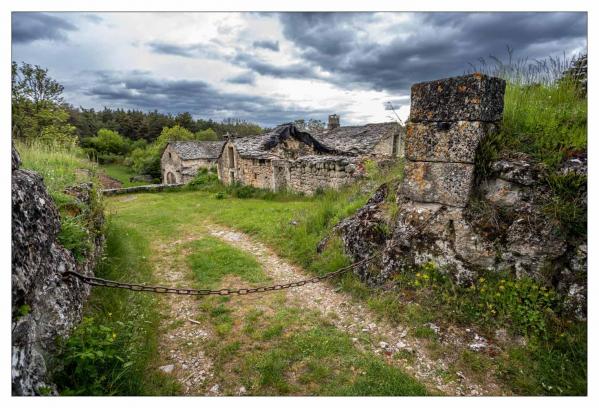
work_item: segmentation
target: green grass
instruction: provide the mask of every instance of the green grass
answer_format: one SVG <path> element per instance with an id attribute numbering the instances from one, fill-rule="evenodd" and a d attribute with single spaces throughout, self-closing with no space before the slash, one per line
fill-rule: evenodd
<path id="1" fill-rule="evenodd" d="M 157 352 L 157 334 L 160 315 L 156 297 L 143 293 L 105 288 L 94 288 L 85 309 L 84 319 L 68 339 L 63 341 L 55 362 L 54 379 L 61 395 L 171 395 L 177 392 L 178 386 L 167 377 L 152 369 L 152 365 Z M 113 221 L 108 226 L 105 258 L 97 270 L 97 276 L 106 279 L 145 282 L 152 281 L 148 240 L 141 234 L 117 221 Z"/>
<path id="2" fill-rule="evenodd" d="M 428 394 L 423 385 L 397 368 L 384 363 L 378 356 L 368 352 L 362 352 L 355 348 L 349 336 L 330 325 L 324 324 L 298 310 L 281 309 L 275 318 L 278 322 L 268 326 L 261 333 L 262 339 L 271 341 L 267 347 L 247 354 L 242 364 L 242 377 L 253 395 L 289 395 L 287 394 L 366 396 L 387 395 L 404 396 Z M 298 316 L 302 324 L 302 328 L 294 327 L 298 325 Z"/>
<path id="3" fill-rule="evenodd" d="M 506 89 L 504 115 L 501 130 L 496 143 L 505 151 L 523 152 L 531 155 L 549 166 L 556 166 L 571 153 L 587 150 L 587 98 L 581 98 L 574 85 L 567 82 L 563 82 L 559 84 L 541 85 L 517 85 L 508 83 Z"/>
<path id="4" fill-rule="evenodd" d="M 212 288 L 215 284 L 220 282 L 224 276 L 231 275 L 236 276 L 249 283 L 263 283 L 269 280 L 264 273 L 261 267 L 253 257 L 227 244 L 216 238 L 206 237 L 193 242 L 188 246 L 192 252 L 187 258 L 189 264 L 194 275 L 195 279 L 199 286 Z"/>
<path id="5" fill-rule="evenodd" d="M 92 241 L 97 235 L 102 233 L 102 227 L 98 224 L 103 208 L 103 203 L 96 190 L 97 182 L 96 173 L 97 167 L 87 159 L 80 149 L 76 148 L 37 142 L 24 143 L 16 139 L 15 146 L 20 155 L 22 162 L 22 168 L 33 170 L 43 177 L 43 181 L 61 216 L 61 229 L 57 238 L 59 243 L 72 252 L 77 262 L 83 262 L 92 248 Z M 89 203 L 82 203 L 64 192 L 66 188 L 81 183 L 92 183 L 91 199 Z"/>
<path id="6" fill-rule="evenodd" d="M 116 163 L 107 163 L 99 166 L 101 171 L 103 171 L 109 176 L 121 182 L 123 187 L 128 187 L 151 184 L 147 182 L 141 181 L 130 181 L 130 178 L 137 175 L 133 172 L 131 168 L 122 164 Z"/>

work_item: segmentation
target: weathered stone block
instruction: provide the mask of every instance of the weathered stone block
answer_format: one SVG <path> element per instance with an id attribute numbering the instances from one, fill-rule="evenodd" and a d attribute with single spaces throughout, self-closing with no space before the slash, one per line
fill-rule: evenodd
<path id="1" fill-rule="evenodd" d="M 414 84 L 411 89 L 411 103 L 410 122 L 452 122 L 461 120 L 495 122 L 501 120 L 503 109 L 503 100 L 505 89 L 505 81 L 499 78 L 486 76 L 480 73 Z"/>
<path id="2" fill-rule="evenodd" d="M 495 131 L 497 127 L 494 123 L 482 122 L 460 121 L 456 122 L 435 122 L 431 123 L 421 122 L 408 122 L 405 142 L 407 159 L 417 161 L 428 161 L 474 163 L 476 150 L 481 140 L 488 134 Z"/>
<path id="3" fill-rule="evenodd" d="M 405 177 L 400 191 L 404 198 L 420 202 L 437 203 L 459 207 L 465 207 L 468 201 L 473 183 L 474 175 L 474 165 L 461 163 L 421 162 L 417 162 L 407 161 L 404 169 Z"/>

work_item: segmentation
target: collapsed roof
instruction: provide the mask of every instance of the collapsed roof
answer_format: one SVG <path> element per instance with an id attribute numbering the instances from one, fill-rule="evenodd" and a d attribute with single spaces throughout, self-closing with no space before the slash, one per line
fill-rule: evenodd
<path id="1" fill-rule="evenodd" d="M 326 146 L 306 132 L 301 131 L 294 125 L 290 123 L 278 126 L 273 130 L 267 133 L 255 136 L 251 136 L 236 138 L 233 142 L 240 156 L 245 158 L 266 159 L 270 159 L 277 158 L 270 151 L 279 144 L 287 139 L 292 138 L 313 147 L 317 151 L 322 153 L 333 154 L 339 153 L 336 149 Z"/>

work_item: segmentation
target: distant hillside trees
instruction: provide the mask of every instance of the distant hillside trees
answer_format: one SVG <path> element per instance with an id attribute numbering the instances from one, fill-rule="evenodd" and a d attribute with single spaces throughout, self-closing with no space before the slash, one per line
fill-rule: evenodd
<path id="1" fill-rule="evenodd" d="M 83 108 L 75 108 L 71 106 L 69 109 L 70 117 L 69 121 L 77 130 L 79 138 L 92 137 L 97 134 L 98 130 L 103 128 L 115 131 L 128 139 L 135 140 L 143 139 L 149 142 L 155 141 L 165 127 L 172 127 L 177 125 L 194 133 L 210 130 L 202 140 L 220 140 L 225 134 L 230 133 L 243 136 L 262 134 L 263 130 L 259 125 L 239 119 L 227 119 L 220 122 L 209 119 L 199 119 L 195 120 L 189 112 L 180 113 L 176 115 L 161 113 L 157 111 L 145 112 L 137 110 L 129 110 L 105 108 L 99 111 Z"/>

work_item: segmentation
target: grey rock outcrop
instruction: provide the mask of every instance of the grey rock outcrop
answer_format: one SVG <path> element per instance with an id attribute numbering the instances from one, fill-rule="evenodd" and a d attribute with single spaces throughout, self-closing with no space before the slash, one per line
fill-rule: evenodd
<path id="1" fill-rule="evenodd" d="M 34 172 L 17 168 L 20 162 L 17 151 L 13 147 L 12 154 L 13 169 L 12 178 L 12 395 L 33 395 L 43 393 L 56 393 L 55 387 L 48 380 L 48 359 L 54 349 L 54 341 L 59 336 L 66 336 L 76 323 L 80 320 L 83 304 L 89 293 L 89 288 L 76 281 L 63 279 L 63 274 L 69 270 L 89 275 L 101 250 L 102 237 L 96 237 L 94 244 L 95 249 L 85 262 L 78 264 L 71 253 L 57 242 L 57 236 L 60 230 L 60 216 L 39 175 Z"/>
<path id="2" fill-rule="evenodd" d="M 547 184 L 543 182 L 544 167 L 523 155 L 490 162 L 484 174 L 476 174 L 475 160 L 479 143 L 492 132 L 497 131 L 503 105 L 502 97 L 504 86 L 499 79 L 474 75 L 415 85 L 412 89 L 412 110 L 405 141 L 406 161 L 403 181 L 395 189 L 386 185 L 375 193 L 369 202 L 353 216 L 342 221 L 337 227 L 347 252 L 356 260 L 363 260 L 378 251 L 383 255 L 370 265 L 361 265 L 357 272 L 364 281 L 377 285 L 384 284 L 396 273 L 432 262 L 441 270 L 454 276 L 458 282 L 469 282 L 482 272 L 510 270 L 516 277 L 529 276 L 546 285 L 552 285 L 566 297 L 568 308 L 578 317 L 583 318 L 586 310 L 586 245 L 567 243 L 554 223 L 543 211 L 551 193 Z M 569 159 L 560 171 L 564 174 L 586 174 L 586 155 Z M 393 220 L 388 216 L 384 203 L 394 194 L 399 209 Z"/>

